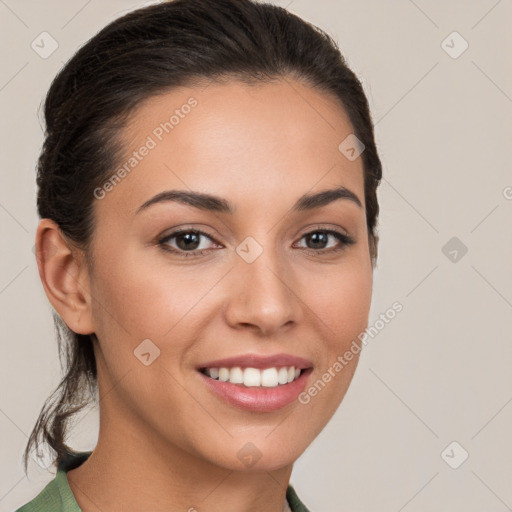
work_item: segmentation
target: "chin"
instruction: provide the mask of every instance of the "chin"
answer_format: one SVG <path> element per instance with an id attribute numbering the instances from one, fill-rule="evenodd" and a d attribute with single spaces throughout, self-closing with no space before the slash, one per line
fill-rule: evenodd
<path id="1" fill-rule="evenodd" d="M 310 443 L 305 440 L 297 440 L 297 436 L 287 433 L 285 438 L 274 431 L 269 436 L 269 430 L 265 429 L 263 433 L 250 436 L 246 434 L 234 439 L 227 445 L 223 445 L 220 452 L 213 454 L 216 464 L 232 471 L 244 472 L 259 471 L 274 471 L 290 465 L 295 462 Z"/>

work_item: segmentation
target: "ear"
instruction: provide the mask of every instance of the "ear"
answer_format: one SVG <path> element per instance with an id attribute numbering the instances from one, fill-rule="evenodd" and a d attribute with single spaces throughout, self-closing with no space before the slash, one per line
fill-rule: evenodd
<path id="1" fill-rule="evenodd" d="M 59 227 L 52 219 L 41 219 L 37 229 L 35 251 L 39 275 L 47 297 L 55 310 L 70 329 L 79 334 L 90 334 L 94 332 L 92 317 L 91 299 L 89 291 L 89 275 L 83 252 L 78 249 L 68 242 Z"/>

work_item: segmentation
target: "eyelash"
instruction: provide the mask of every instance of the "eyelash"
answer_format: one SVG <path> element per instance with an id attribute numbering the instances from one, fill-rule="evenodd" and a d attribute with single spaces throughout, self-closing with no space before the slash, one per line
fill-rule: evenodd
<path id="1" fill-rule="evenodd" d="M 183 229 L 177 230 L 161 238 L 157 241 L 158 245 L 164 250 L 178 255 L 181 257 L 196 257 L 204 255 L 212 249 L 207 249 L 191 251 L 185 251 L 169 247 L 169 246 L 165 243 L 181 234 L 192 233 L 202 235 L 217 243 L 219 243 L 207 233 L 198 229 L 185 228 Z M 328 249 L 321 249 L 317 250 L 313 249 L 304 249 L 306 252 L 315 256 L 320 256 L 344 250 L 349 246 L 354 244 L 355 240 L 351 237 L 335 230 L 318 228 L 305 234 L 299 239 L 301 240 L 309 235 L 320 232 L 325 234 L 334 236 L 341 244 L 341 246 Z"/>

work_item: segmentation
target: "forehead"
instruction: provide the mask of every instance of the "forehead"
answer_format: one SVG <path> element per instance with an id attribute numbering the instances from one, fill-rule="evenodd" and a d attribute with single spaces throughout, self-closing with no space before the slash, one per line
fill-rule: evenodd
<path id="1" fill-rule="evenodd" d="M 275 200 L 290 202 L 305 193 L 341 185 L 355 192 L 364 205 L 362 158 L 350 162 L 337 146 L 354 131 L 345 110 L 333 96 L 289 79 L 274 82 L 251 85 L 236 81 L 220 84 L 215 83 L 199 86 L 177 88 L 144 101 L 135 112 L 121 136 L 126 152 L 114 171 L 123 176 L 110 190 L 99 208 L 115 207 L 118 211 L 129 210 L 132 214 L 154 194 L 171 189 L 202 191 L 229 198 L 233 204 L 255 202 L 272 204 Z"/>

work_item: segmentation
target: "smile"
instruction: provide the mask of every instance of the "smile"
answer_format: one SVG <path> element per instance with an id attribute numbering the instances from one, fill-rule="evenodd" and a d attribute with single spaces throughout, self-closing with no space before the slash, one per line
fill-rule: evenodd
<path id="1" fill-rule="evenodd" d="M 251 367 L 243 368 L 238 366 L 230 368 L 225 367 L 215 368 L 203 368 L 200 371 L 212 379 L 233 384 L 242 385 L 246 387 L 265 387 L 270 388 L 288 384 L 296 380 L 301 375 L 301 369 L 293 366 L 272 367 L 261 369 Z"/>
<path id="2" fill-rule="evenodd" d="M 299 405 L 298 396 L 305 388 L 313 371 L 313 364 L 311 360 L 292 354 L 281 353 L 269 354 L 246 353 L 224 358 L 203 361 L 196 366 L 196 374 L 215 399 L 236 408 L 254 412 L 269 412 L 278 410 L 295 402 Z"/>

